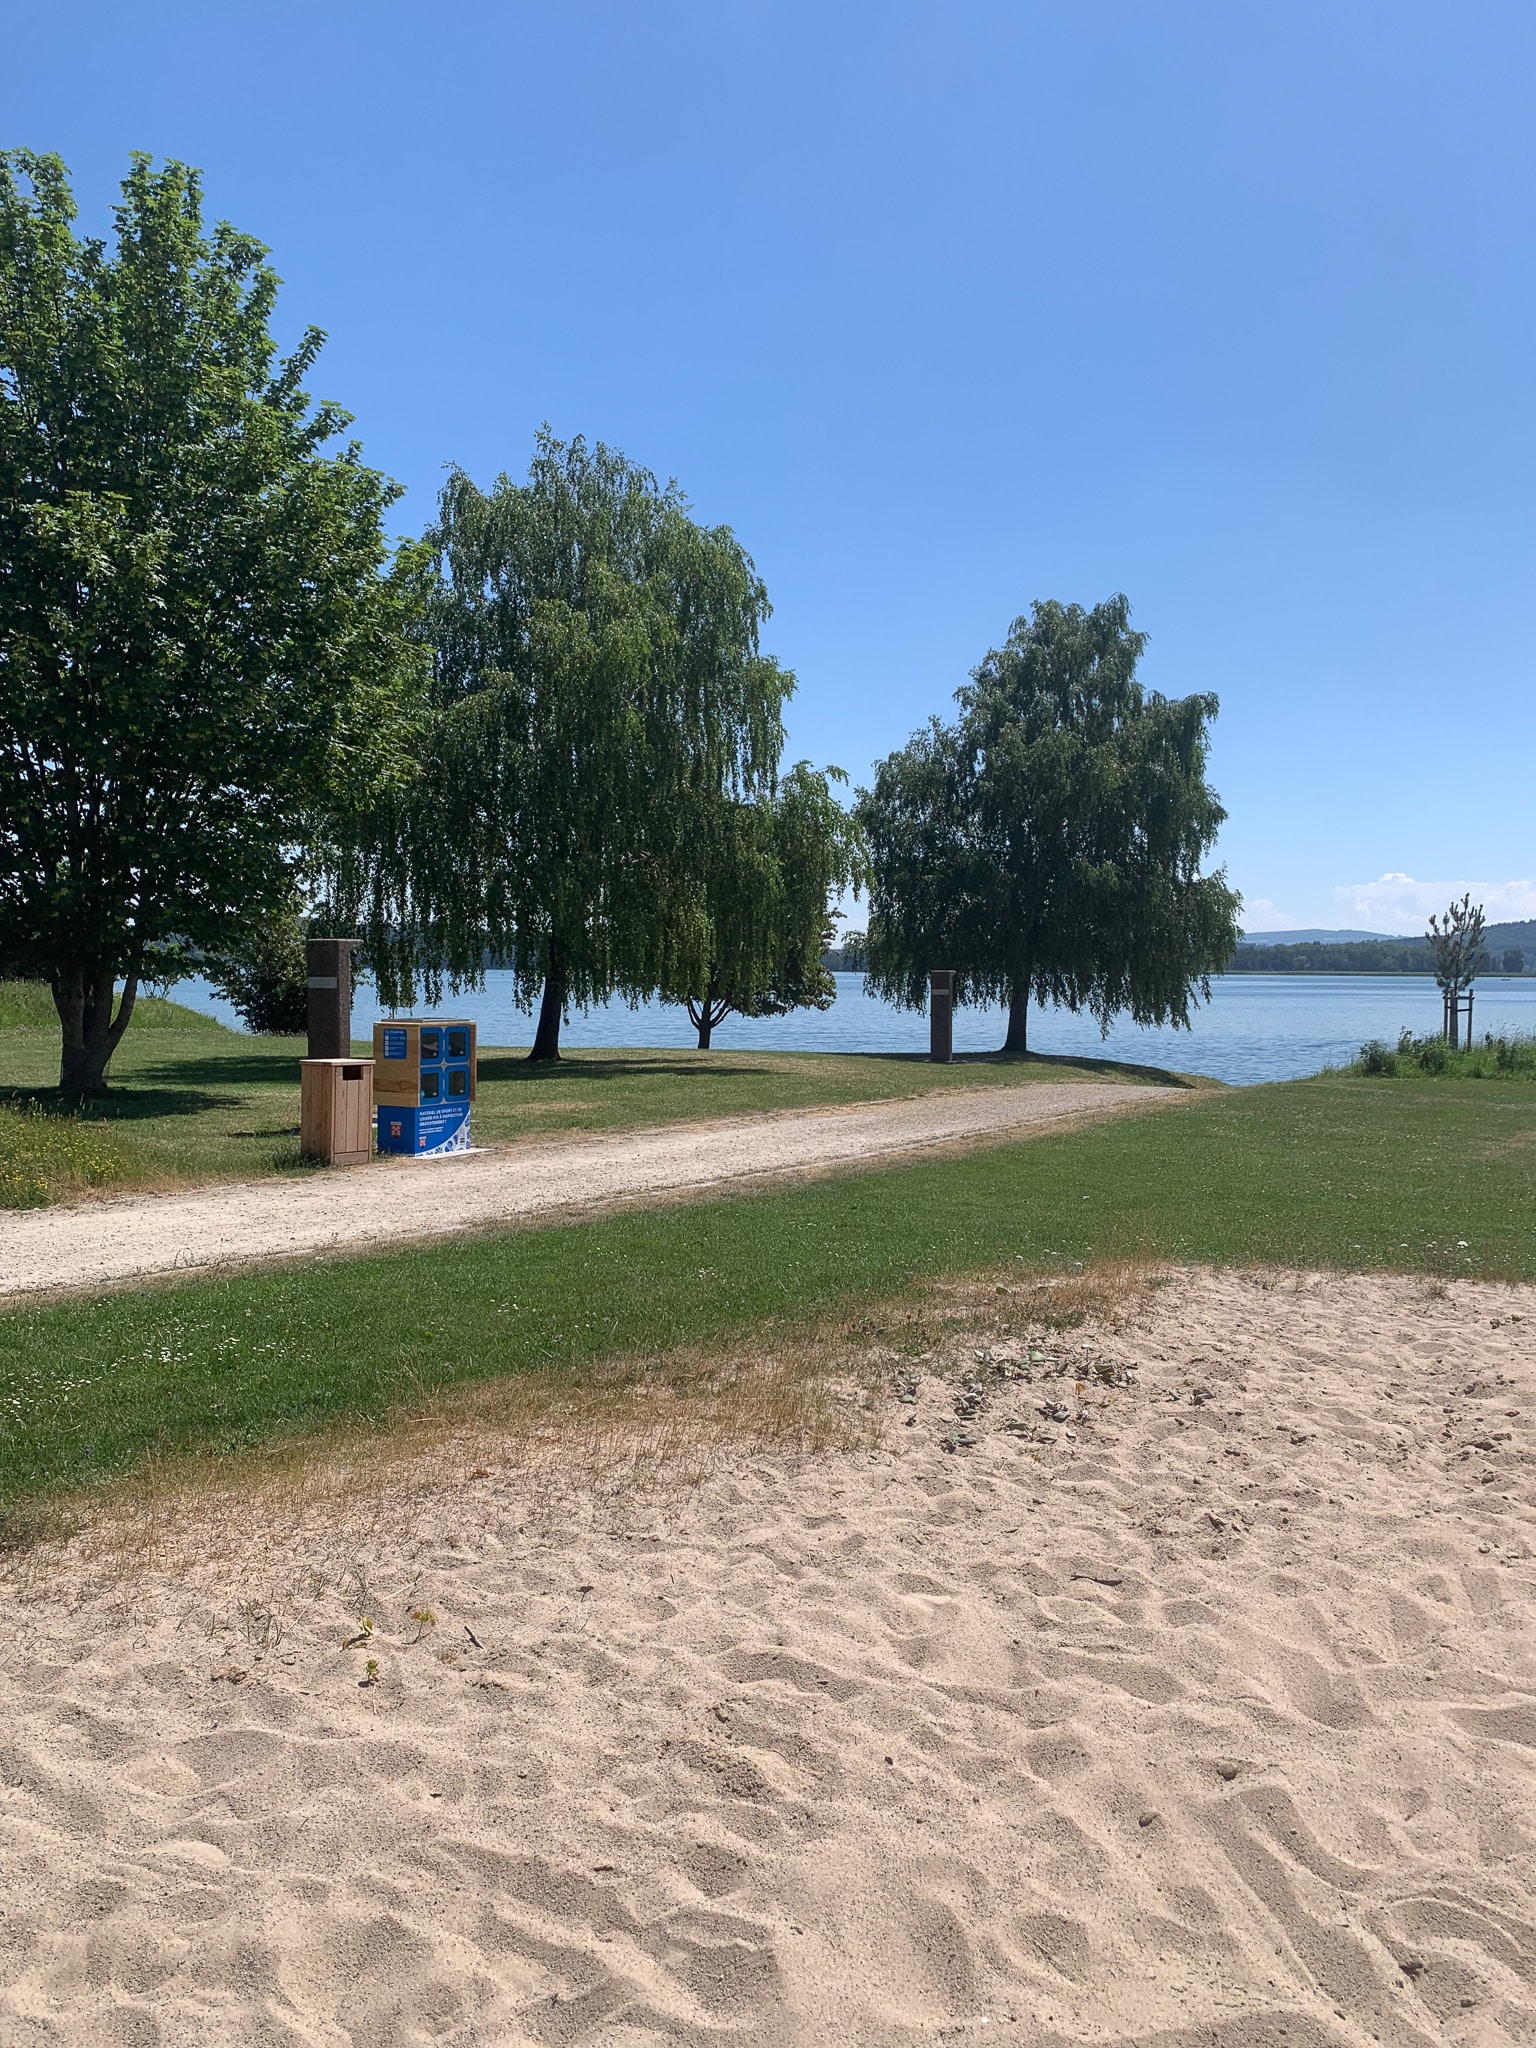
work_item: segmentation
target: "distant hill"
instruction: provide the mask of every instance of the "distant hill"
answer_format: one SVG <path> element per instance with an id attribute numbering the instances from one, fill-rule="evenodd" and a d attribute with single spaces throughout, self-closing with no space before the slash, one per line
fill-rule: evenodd
<path id="1" fill-rule="evenodd" d="M 1266 946 L 1315 943 L 1337 943 L 1388 939 L 1395 935 L 1360 930 L 1307 928 L 1298 930 L 1244 933 L 1240 943 Z M 1415 938 L 1420 935 L 1406 935 Z"/>
<path id="2" fill-rule="evenodd" d="M 1316 937 L 1256 934 L 1241 941 L 1228 973 L 1343 974 L 1432 974 L 1433 954 L 1421 936 L 1357 937 L 1339 933 Z M 1489 926 L 1485 934 L 1486 965 L 1485 974 L 1536 974 L 1536 919 Z"/>
<path id="3" fill-rule="evenodd" d="M 1384 941 L 1399 944 L 1422 943 L 1423 933 L 1389 934 L 1359 930 L 1308 928 L 1286 931 L 1245 932 L 1239 942 L 1240 946 L 1264 946 L 1311 944 L 1335 944 L 1369 941 Z M 1488 925 L 1484 943 L 1492 950 L 1514 947 L 1536 948 L 1536 919 Z"/>

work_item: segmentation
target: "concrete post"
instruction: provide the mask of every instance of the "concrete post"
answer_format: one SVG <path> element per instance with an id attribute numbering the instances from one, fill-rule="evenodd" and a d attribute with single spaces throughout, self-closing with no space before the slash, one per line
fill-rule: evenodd
<path id="1" fill-rule="evenodd" d="M 310 939 L 306 941 L 308 1006 L 307 1010 L 308 1054 L 311 1059 L 345 1059 L 351 1057 L 351 1012 L 352 994 L 351 955 L 356 939 Z"/>
<path id="2" fill-rule="evenodd" d="M 930 1058 L 932 1062 L 949 1063 L 953 1060 L 953 989 L 954 975 L 952 970 L 936 969 L 930 971 Z"/>

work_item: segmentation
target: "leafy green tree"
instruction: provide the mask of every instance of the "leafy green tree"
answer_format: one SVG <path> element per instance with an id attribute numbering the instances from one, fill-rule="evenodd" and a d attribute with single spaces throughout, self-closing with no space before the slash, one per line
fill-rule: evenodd
<path id="1" fill-rule="evenodd" d="M 1169 700 L 1143 688 L 1135 673 L 1145 636 L 1131 629 L 1126 598 L 1118 595 L 1092 610 L 1043 601 L 1015 623 L 1004 648 L 989 652 L 957 699 L 960 716 L 950 725 L 937 720 L 880 764 L 858 807 L 871 852 L 868 986 L 901 1007 L 923 1007 L 931 967 L 954 969 L 956 1003 L 1007 1005 L 1006 1051 L 1025 1051 L 1030 1000 L 1092 1011 L 1106 1031 L 1114 1014 L 1127 1011 L 1139 1023 L 1188 1024 L 1191 998 L 1233 957 L 1240 901 L 1220 874 L 1199 873 L 1225 814 L 1205 778 L 1212 695 Z"/>
<path id="2" fill-rule="evenodd" d="M 840 769 L 818 772 L 802 761 L 783 778 L 775 792 L 750 803 L 724 799 L 715 809 L 704 872 L 707 965 L 703 981 L 680 992 L 698 1034 L 699 1050 L 709 1050 L 713 1031 L 732 1013 L 750 1017 L 781 1015 L 800 1008 L 827 1009 L 836 997 L 835 982 L 821 961 L 835 931 L 833 900 L 851 887 L 856 893 L 864 881 L 862 838 L 856 821 L 838 803 L 829 782 L 847 780 Z M 685 960 L 696 948 L 678 949 Z"/>
<path id="3" fill-rule="evenodd" d="M 449 477 L 430 541 L 440 577 L 432 608 L 434 675 L 419 778 L 388 795 L 337 858 L 336 889 L 389 1003 L 479 982 L 489 962 L 511 969 L 520 1001 L 539 1010 L 531 1058 L 558 1058 L 560 1023 L 570 1006 L 706 987 L 713 934 L 706 883 L 723 803 L 751 805 L 771 789 L 783 742 L 781 711 L 794 679 L 758 650 L 767 592 L 730 529 L 697 525 L 680 492 L 600 444 L 561 443 L 544 430 L 525 483 L 502 476 L 486 494 L 460 471 Z"/>
<path id="4" fill-rule="evenodd" d="M 196 952 L 217 953 L 256 929 L 291 894 L 293 860 L 340 785 L 370 771 L 374 733 L 396 698 L 407 590 L 383 576 L 382 513 L 397 491 L 349 446 L 326 455 L 348 417 L 301 388 L 324 338 L 314 329 L 280 362 L 268 329 L 277 283 L 260 244 L 223 223 L 205 234 L 198 173 L 135 156 L 116 211 L 115 247 L 76 236 L 68 175 L 58 158 L 17 149 L 0 155 L 0 953 L 9 971 L 48 981 L 62 1028 L 61 1089 L 69 1098 L 99 1093 L 143 979 L 164 980 Z"/>

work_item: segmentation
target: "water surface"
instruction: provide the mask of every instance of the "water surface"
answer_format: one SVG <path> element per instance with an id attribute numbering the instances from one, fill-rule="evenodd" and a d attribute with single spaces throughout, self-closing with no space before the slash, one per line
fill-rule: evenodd
<path id="1" fill-rule="evenodd" d="M 1189 1032 L 1116 1023 L 1105 1040 L 1092 1018 L 1049 1009 L 1031 1012 L 1030 1044 L 1041 1052 L 1102 1056 L 1203 1073 L 1237 1085 L 1292 1078 L 1350 1061 L 1370 1037 L 1394 1041 L 1404 1025 L 1419 1034 L 1439 1030 L 1440 996 L 1431 977 L 1245 975 L 1220 977 Z M 927 1020 L 867 996 L 860 975 L 837 975 L 837 999 L 829 1010 L 758 1020 L 731 1017 L 713 1036 L 719 1050 L 913 1053 L 927 1051 Z M 567 1047 L 691 1047 L 697 1038 L 682 1008 L 651 1003 L 634 1008 L 617 1001 L 571 1018 L 561 1037 Z M 514 1002 L 510 975 L 492 971 L 483 989 L 447 999 L 439 1012 L 475 1020 L 482 1045 L 525 1045 L 532 1040 L 531 1018 Z M 1486 978 L 1476 988 L 1475 1030 L 1536 1032 L 1536 978 Z M 955 1020 L 957 1051 L 992 1050 L 1001 1045 L 1005 1022 L 1002 1010 L 959 1011 Z M 232 1008 L 198 981 L 174 989 L 176 998 L 237 1024 Z M 364 987 L 354 1001 L 354 1031 L 366 1037 L 382 1012 L 371 989 Z"/>

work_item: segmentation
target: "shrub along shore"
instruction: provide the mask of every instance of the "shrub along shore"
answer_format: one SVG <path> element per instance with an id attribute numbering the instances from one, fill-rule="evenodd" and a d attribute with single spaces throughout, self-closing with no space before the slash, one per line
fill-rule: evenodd
<path id="1" fill-rule="evenodd" d="M 1474 1044 L 1456 1048 L 1441 1034 L 1416 1036 L 1405 1028 L 1393 1046 L 1382 1040 L 1367 1041 L 1350 1071 L 1374 1078 L 1488 1080 L 1536 1080 L 1536 1037 L 1529 1034 L 1497 1035 L 1490 1033 Z"/>

